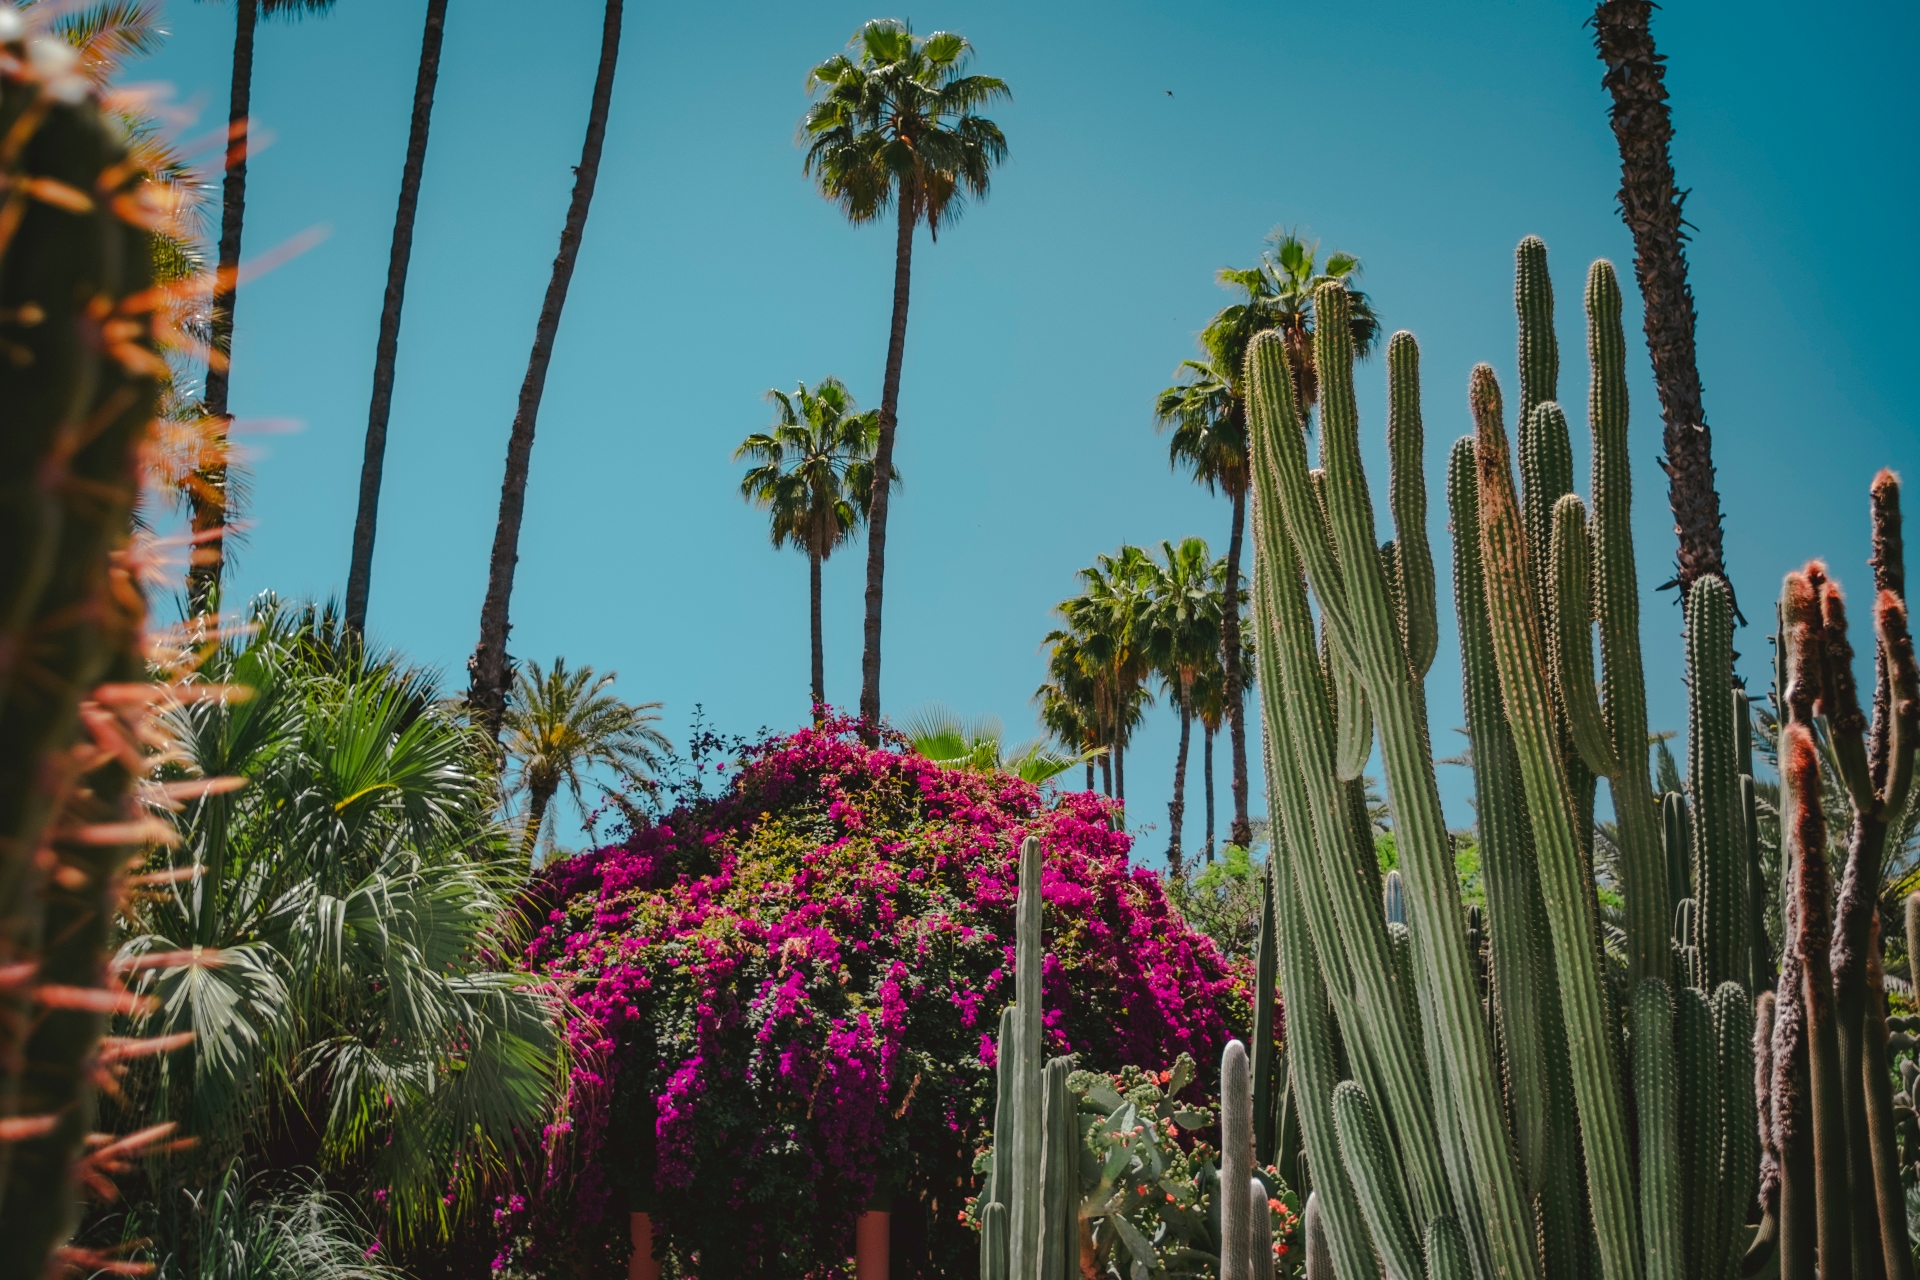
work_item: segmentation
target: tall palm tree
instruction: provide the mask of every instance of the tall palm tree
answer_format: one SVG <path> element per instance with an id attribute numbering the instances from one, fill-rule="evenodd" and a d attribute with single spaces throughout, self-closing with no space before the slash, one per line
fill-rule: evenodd
<path id="1" fill-rule="evenodd" d="M 376 524 L 402 308 L 437 77 L 448 0 L 428 0 L 422 45 L 418 65 L 408 143 L 390 253 L 389 269 L 381 316 L 359 498 L 345 604 L 346 624 L 356 631 L 364 631 Z"/>
<path id="2" fill-rule="evenodd" d="M 1664 66 L 1650 33 L 1651 0 L 1602 0 L 1593 16 L 1597 50 L 1607 69 L 1602 79 L 1612 98 L 1610 117 L 1621 158 L 1620 209 L 1635 241 L 1635 275 L 1644 303 L 1644 327 L 1662 411 L 1670 503 L 1679 540 L 1675 580 L 1683 605 L 1696 578 L 1713 573 L 1725 577 L 1719 502 L 1695 350 L 1695 311 L 1687 274 L 1683 206 L 1687 193 L 1677 188 L 1669 147 L 1673 132 L 1664 81 Z"/>
<path id="3" fill-rule="evenodd" d="M 854 399 L 840 380 L 829 375 L 810 390 L 800 382 L 792 396 L 775 388 L 766 393 L 779 415 L 771 431 L 750 434 L 734 453 L 735 460 L 752 459 L 756 464 L 741 481 L 741 496 L 770 513 L 770 535 L 775 548 L 791 543 L 808 554 L 810 575 L 811 697 L 817 724 L 825 706 L 822 619 L 822 566 L 838 546 L 850 539 L 869 514 L 879 422 L 877 411 L 858 412 Z M 891 486 L 901 483 L 897 469 L 891 473 Z"/>
<path id="4" fill-rule="evenodd" d="M 190 610 L 197 616 L 218 611 L 225 555 L 224 540 L 231 517 L 230 467 L 225 442 L 231 419 L 229 411 L 230 364 L 245 207 L 251 87 L 256 26 L 260 17 L 318 15 L 330 11 L 335 0 L 235 0 L 236 30 L 232 61 L 227 149 L 225 153 L 221 225 L 210 331 L 212 354 L 204 383 L 203 411 L 218 442 L 190 495 L 190 519 L 195 542 L 187 579 Z"/>
<path id="5" fill-rule="evenodd" d="M 1163 565 L 1153 565 L 1147 619 L 1149 660 L 1162 680 L 1179 713 L 1180 733 L 1169 813 L 1168 867 L 1175 878 L 1184 875 L 1182 840 L 1185 806 L 1185 782 L 1190 748 L 1194 684 L 1202 669 L 1219 661 L 1222 617 L 1220 583 L 1225 566 L 1212 558 L 1204 540 L 1190 536 L 1177 546 L 1164 540 L 1162 544 Z"/>
<path id="6" fill-rule="evenodd" d="M 1057 606 L 1069 629 L 1049 634 L 1048 641 L 1057 645 L 1071 637 L 1079 664 L 1092 675 L 1097 711 L 1112 761 L 1112 795 L 1125 804 L 1124 761 L 1129 738 L 1152 699 L 1144 684 L 1152 673 L 1150 615 L 1154 564 L 1141 548 L 1124 544 L 1115 554 L 1098 556 L 1094 565 L 1079 571 L 1084 593 Z"/>
<path id="7" fill-rule="evenodd" d="M 586 664 L 570 670 L 562 656 L 546 671 L 536 661 L 517 671 L 503 726 L 511 793 L 525 796 L 526 811 L 521 840 L 523 850 L 531 857 L 550 824 L 551 802 L 564 784 L 583 818 L 588 814 L 583 795 L 587 772 L 597 767 L 609 769 L 619 781 L 648 784 L 669 741 L 655 727 L 662 702 L 626 703 L 611 692 L 618 673 L 599 675 Z"/>
<path id="8" fill-rule="evenodd" d="M 1216 833 L 1216 804 L 1213 760 L 1215 739 L 1225 720 L 1225 668 L 1216 654 L 1216 658 L 1197 674 L 1191 695 L 1194 716 L 1200 721 L 1203 739 L 1203 764 L 1205 807 L 1205 832 L 1202 856 L 1207 864 L 1214 862 Z"/>
<path id="9" fill-rule="evenodd" d="M 510 665 L 506 647 L 511 626 L 509 612 L 531 451 L 546 375 L 597 180 L 619 49 L 624 0 L 606 0 L 600 51 L 583 149 L 559 246 L 536 326 L 536 333 L 510 434 L 496 532 L 490 558 L 488 587 L 481 615 L 479 642 L 469 662 L 469 705 L 476 721 L 497 743 L 509 693 Z"/>
<path id="10" fill-rule="evenodd" d="M 819 63 L 808 76 L 807 92 L 823 94 L 806 112 L 801 128 L 810 141 L 802 169 L 853 224 L 874 222 L 893 212 L 896 225 L 895 276 L 870 507 L 860 712 L 872 739 L 880 719 L 881 625 L 889 493 L 909 301 L 913 235 L 922 220 L 935 240 L 941 224 L 957 217 L 967 197 L 985 199 L 993 167 L 1004 159 L 1008 147 L 999 127 L 975 111 L 1011 93 L 1000 78 L 964 74 L 973 47 L 962 37 L 949 31 L 916 38 L 905 23 L 883 18 L 866 23 L 849 41 L 848 50 Z"/>
<path id="11" fill-rule="evenodd" d="M 1049 663 L 1049 671 L 1057 678 L 1041 684 L 1032 697 L 1039 707 L 1039 718 L 1043 726 L 1056 741 L 1083 760 L 1086 770 L 1086 790 L 1090 792 L 1096 788 L 1095 763 L 1106 755 L 1090 690 L 1090 681 L 1073 661 L 1061 662 L 1057 646 Z"/>
<path id="12" fill-rule="evenodd" d="M 1247 346 L 1258 332 L 1277 328 L 1310 354 L 1313 325 L 1313 289 L 1330 278 L 1344 282 L 1353 305 L 1355 353 L 1364 359 L 1376 343 L 1380 325 L 1367 297 L 1352 286 L 1361 264 L 1352 254 L 1332 253 L 1323 267 L 1316 263 L 1318 243 L 1308 244 L 1292 231 L 1275 231 L 1268 236 L 1270 251 L 1251 269 L 1223 268 L 1216 276 L 1221 285 L 1241 291 L 1244 299 L 1219 311 L 1199 335 L 1203 359 L 1182 361 L 1178 373 L 1184 380 L 1159 392 L 1155 406 L 1156 426 L 1170 431 L 1170 465 L 1189 470 L 1197 482 L 1228 496 L 1232 513 L 1223 592 L 1222 639 L 1225 674 L 1224 698 L 1230 735 L 1234 813 L 1230 839 L 1244 848 L 1253 838 L 1249 815 L 1245 717 L 1246 670 L 1241 658 L 1240 577 L 1248 477 L 1246 414 L 1241 377 Z M 1309 413 L 1317 398 L 1317 375 L 1295 373 L 1299 402 Z"/>

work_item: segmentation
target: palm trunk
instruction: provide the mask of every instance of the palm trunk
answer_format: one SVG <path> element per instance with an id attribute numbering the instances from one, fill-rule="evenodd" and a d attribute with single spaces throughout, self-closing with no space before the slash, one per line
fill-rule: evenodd
<path id="1" fill-rule="evenodd" d="M 623 0 L 606 0 L 600 56 L 583 150 L 560 244 L 536 328 L 536 334 L 511 431 L 478 645 L 469 663 L 470 682 L 469 705 L 478 722 L 497 743 L 505 708 L 509 678 L 506 646 L 510 629 L 509 610 L 532 444 L 547 371 L 597 179 L 619 47 Z"/>
<path id="2" fill-rule="evenodd" d="M 1209 865 L 1214 861 L 1215 838 L 1215 814 L 1216 810 L 1213 759 L 1214 729 L 1203 727 L 1203 769 L 1205 781 L 1205 807 L 1206 821 L 1205 830 L 1204 859 Z"/>
<path id="3" fill-rule="evenodd" d="M 224 556 L 224 537 L 229 518 L 227 444 L 231 420 L 229 412 L 230 360 L 244 217 L 251 79 L 259 0 L 237 0 L 227 145 L 225 154 L 221 229 L 216 277 L 210 316 L 211 357 L 204 385 L 203 410 L 209 429 L 217 437 L 207 452 L 208 463 L 197 472 L 189 497 L 193 547 L 187 581 L 190 614 L 197 617 L 218 611 Z"/>
<path id="4" fill-rule="evenodd" d="M 1086 791 L 1091 792 L 1096 788 L 1095 765 L 1093 759 L 1088 759 L 1086 763 Z"/>
<path id="5" fill-rule="evenodd" d="M 1673 132 L 1664 83 L 1664 69 L 1649 31 L 1651 0 L 1603 0 L 1593 14 L 1597 48 L 1607 69 L 1602 82 L 1612 95 L 1611 120 L 1621 157 L 1620 211 L 1635 240 L 1635 274 L 1644 302 L 1644 327 L 1662 409 L 1669 495 L 1679 541 L 1675 580 L 1684 604 L 1697 577 L 1724 574 L 1720 511 L 1695 349 L 1695 312 L 1687 276 L 1683 206 L 1686 193 L 1676 189 L 1669 148 Z"/>
<path id="6" fill-rule="evenodd" d="M 1223 593 L 1223 635 L 1226 714 L 1230 717 L 1231 783 L 1234 813 L 1230 837 L 1232 842 L 1244 848 L 1252 845 L 1252 835 L 1248 812 L 1248 787 L 1244 699 L 1241 669 L 1241 648 L 1238 583 L 1245 520 L 1246 496 L 1242 489 L 1233 496 L 1231 532 Z"/>
<path id="7" fill-rule="evenodd" d="M 868 557 L 865 608 L 860 715 L 865 724 L 863 736 L 871 746 L 877 744 L 880 704 L 882 609 L 886 538 L 899 386 L 904 353 L 910 291 L 912 243 L 919 206 L 910 191 L 900 191 L 896 245 L 896 267 L 889 342 L 883 384 L 868 522 Z"/>
<path id="8" fill-rule="evenodd" d="M 1172 797 L 1169 803 L 1170 838 L 1168 856 L 1170 876 L 1177 880 L 1184 876 L 1182 841 L 1185 801 L 1184 790 L 1189 752 L 1192 719 L 1190 702 L 1183 689 L 1180 699 L 1180 736 L 1176 759 Z"/>
<path id="9" fill-rule="evenodd" d="M 1113 747 L 1114 771 L 1114 794 L 1117 801 L 1124 807 L 1125 801 L 1124 768 L 1124 746 L 1117 741 Z"/>
<path id="10" fill-rule="evenodd" d="M 824 691 L 824 667 L 822 621 L 822 561 L 818 551 L 809 550 L 810 572 L 811 678 L 811 698 L 813 706 L 813 720 L 816 726 L 821 722 L 825 702 Z"/>
<path id="11" fill-rule="evenodd" d="M 535 785 L 530 791 L 528 817 L 522 839 L 524 850 L 530 862 L 537 853 L 538 839 L 544 823 L 544 818 L 557 788 L 557 778 L 553 785 Z"/>
<path id="12" fill-rule="evenodd" d="M 1102 779 L 1103 794 L 1110 798 L 1113 796 L 1113 753 L 1110 744 L 1109 749 L 1100 758 L 1100 764 Z"/>
<path id="13" fill-rule="evenodd" d="M 345 622 L 355 633 L 364 633 L 378 508 L 403 301 L 443 37 L 447 0 L 429 0 L 419 61 L 408 144 L 390 252 L 390 261 L 379 332 L 352 554 L 345 603 Z"/>

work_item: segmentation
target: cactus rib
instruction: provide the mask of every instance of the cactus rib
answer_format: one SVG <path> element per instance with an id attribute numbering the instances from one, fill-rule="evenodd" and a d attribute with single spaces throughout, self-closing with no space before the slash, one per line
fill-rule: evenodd
<path id="1" fill-rule="evenodd" d="M 1591 578 L 1592 574 L 1591 537 L 1584 504 L 1577 495 L 1567 493 L 1554 506 L 1549 550 L 1554 602 L 1550 643 L 1555 671 L 1554 683 L 1572 740 L 1590 771 L 1608 778 L 1617 768 L 1597 695 L 1592 666 Z"/>

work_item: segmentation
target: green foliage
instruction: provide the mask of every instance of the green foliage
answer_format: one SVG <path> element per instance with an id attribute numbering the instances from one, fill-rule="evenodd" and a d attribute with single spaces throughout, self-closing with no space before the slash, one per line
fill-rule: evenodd
<path id="1" fill-rule="evenodd" d="M 1006 157 L 1006 142 L 999 128 L 976 110 L 1011 95 L 1004 82 L 993 77 L 963 74 L 973 49 L 963 37 L 949 31 L 918 38 L 905 23 L 890 19 L 870 20 L 849 40 L 848 51 L 823 61 L 808 74 L 807 89 L 823 95 L 806 113 L 801 128 L 810 141 L 804 169 L 820 188 L 855 224 L 874 220 L 898 205 L 908 225 L 923 219 L 936 239 L 941 223 L 957 217 L 966 198 L 985 199 L 992 169 Z"/>
<path id="2" fill-rule="evenodd" d="M 1252 959 L 1260 926 L 1262 887 L 1266 877 L 1266 861 L 1255 859 L 1254 852 L 1230 842 L 1222 847 L 1220 857 L 1183 881 L 1168 881 L 1183 916 L 1191 926 L 1212 938 L 1229 960 Z"/>
<path id="3" fill-rule="evenodd" d="M 508 796 L 525 798 L 521 843 L 526 854 L 535 852 L 544 834 L 550 854 L 554 840 L 551 802 L 563 785 L 583 819 L 590 818 L 584 798 L 588 772 L 599 767 L 611 773 L 617 785 L 650 788 L 669 741 L 655 727 L 662 702 L 626 703 L 611 692 L 618 673 L 597 674 L 590 665 L 569 669 L 563 656 L 556 658 L 550 669 L 531 661 L 516 671 L 502 727 L 502 743 L 509 763 Z"/>
<path id="4" fill-rule="evenodd" d="M 1092 760 L 1097 752 L 1064 755 L 1050 750 L 1044 740 L 1033 740 L 1003 751 L 1003 729 L 997 717 L 983 716 L 969 723 L 943 704 L 932 703 L 908 715 L 899 726 L 914 752 L 945 767 L 984 773 L 1005 772 L 1037 786 Z"/>
<path id="5" fill-rule="evenodd" d="M 829 376 L 810 389 L 800 382 L 792 394 L 771 388 L 765 396 L 777 408 L 777 421 L 770 430 L 748 435 L 733 456 L 755 463 L 739 484 L 742 496 L 770 514 L 770 537 L 775 548 L 791 543 L 823 562 L 865 522 L 872 498 L 873 459 L 880 431 L 877 409 L 860 413 L 851 394 L 839 379 Z M 897 467 L 891 472 L 891 484 L 902 483 Z"/>
<path id="6" fill-rule="evenodd" d="M 333 1171 L 367 1194 L 380 1189 L 394 1241 L 445 1235 L 555 1111 L 564 1061 L 554 993 L 528 976 L 498 971 L 497 959 L 513 941 L 513 901 L 523 870 L 491 816 L 496 794 L 481 740 L 438 695 L 430 675 L 367 651 L 328 613 L 283 608 L 269 598 L 256 609 L 252 637 L 215 653 L 203 677 L 234 692 L 181 705 L 165 718 L 180 753 L 175 775 L 193 796 L 193 779 L 241 778 L 247 785 L 188 798 L 176 819 L 180 843 L 153 856 L 162 883 L 131 909 L 120 957 L 157 1005 L 129 1029 L 156 1034 L 194 1033 L 193 1044 L 137 1076 L 122 1105 L 132 1119 L 176 1121 L 198 1148 L 154 1174 L 158 1198 L 289 1130 L 308 1136 L 274 1153 Z"/>

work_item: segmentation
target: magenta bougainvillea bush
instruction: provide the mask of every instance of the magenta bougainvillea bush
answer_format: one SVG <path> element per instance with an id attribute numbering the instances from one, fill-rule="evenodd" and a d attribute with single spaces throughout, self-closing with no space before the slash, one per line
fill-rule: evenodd
<path id="1" fill-rule="evenodd" d="M 1084 1067 L 1165 1069 L 1184 1051 L 1207 1063 L 1245 1026 L 1250 982 L 1169 906 L 1158 874 L 1130 864 L 1128 836 L 1115 830 L 1109 802 L 1088 793 L 1049 793 L 1012 777 L 943 769 L 894 745 L 864 747 L 850 722 L 839 720 L 743 749 L 722 795 L 694 799 L 636 827 L 625 841 L 549 867 L 535 887 L 536 925 L 522 964 L 551 977 L 571 996 L 575 1065 L 569 1117 L 548 1135 L 549 1168 L 495 1214 L 507 1242 L 497 1267 L 529 1274 L 599 1268 L 623 1254 L 629 1210 L 649 1211 L 662 1250 L 700 1276 L 840 1276 L 857 1214 L 869 1207 L 893 1208 L 897 1246 L 939 1274 L 969 1274 L 977 1244 L 964 1214 L 991 1119 L 997 1016 L 1011 996 L 1017 844 L 1028 833 L 1044 843 L 1045 1019 L 1050 1053 L 1075 1053 Z"/>

